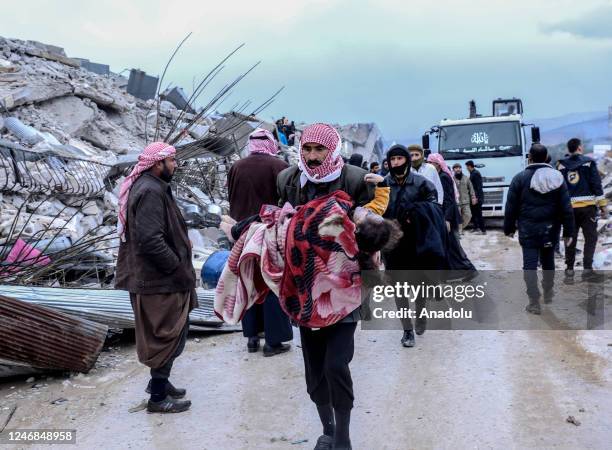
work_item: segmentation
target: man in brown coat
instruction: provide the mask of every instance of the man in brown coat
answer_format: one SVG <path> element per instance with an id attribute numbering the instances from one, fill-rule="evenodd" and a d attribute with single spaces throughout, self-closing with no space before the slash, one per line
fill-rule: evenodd
<path id="1" fill-rule="evenodd" d="M 249 136 L 248 147 L 250 155 L 233 164 L 228 174 L 228 192 L 231 218 L 237 221 L 241 221 L 252 216 L 259 214 L 262 205 L 267 204 L 277 205 L 279 198 L 276 186 L 276 178 L 279 173 L 288 167 L 287 163 L 275 156 L 278 151 L 278 145 L 271 132 L 263 129 L 257 129 Z M 270 292 L 263 303 L 252 306 L 245 314 L 242 320 L 243 335 L 248 338 L 247 350 L 253 354 L 259 350 L 259 333 L 264 331 L 265 343 L 263 350 L 264 356 L 273 356 L 290 350 L 290 345 L 282 343 L 292 340 L 293 332 L 289 319 L 280 306 L 278 299 L 274 293 Z"/>
<path id="2" fill-rule="evenodd" d="M 135 318 L 136 344 L 139 361 L 150 367 L 151 378 L 147 390 L 151 395 L 146 409 L 150 412 L 171 413 L 189 410 L 191 402 L 178 400 L 186 395 L 186 390 L 173 387 L 169 380 L 173 362 L 183 351 L 188 331 L 189 312 L 198 305 L 195 290 L 196 275 L 192 265 L 192 253 L 186 225 L 173 197 L 169 184 L 176 168 L 175 148 L 163 142 L 156 142 L 146 147 L 140 156 L 138 163 L 122 185 L 120 193 L 119 232 L 121 240 L 116 271 L 116 288 L 129 291 Z"/>

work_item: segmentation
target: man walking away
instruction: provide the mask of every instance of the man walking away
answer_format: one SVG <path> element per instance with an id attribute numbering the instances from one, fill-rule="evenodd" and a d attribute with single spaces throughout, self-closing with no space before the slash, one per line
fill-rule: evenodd
<path id="1" fill-rule="evenodd" d="M 458 206 L 460 210 L 461 218 L 461 223 L 459 227 L 460 234 L 463 234 L 463 230 L 469 223 L 472 217 L 471 210 L 471 205 L 477 204 L 477 200 L 474 189 L 469 177 L 463 175 L 461 166 L 458 162 L 453 165 L 454 178 L 459 194 Z"/>
<path id="2" fill-rule="evenodd" d="M 469 178 L 472 184 L 476 198 L 476 204 L 473 203 L 471 209 L 475 233 L 479 229 L 482 234 L 486 234 L 485 224 L 482 213 L 482 206 L 484 202 L 484 196 L 482 176 L 479 171 L 475 167 L 474 162 L 470 160 L 464 163 L 470 174 Z"/>
<path id="3" fill-rule="evenodd" d="M 529 166 L 513 178 L 508 193 L 505 207 L 504 232 L 507 236 L 513 236 L 518 227 L 519 239 L 523 254 L 523 272 L 529 300 L 526 310 L 533 314 L 540 314 L 540 293 L 537 283 L 537 274 L 538 262 L 542 264 L 543 274 L 542 283 L 544 302 L 548 303 L 553 299 L 554 276 L 554 250 L 562 224 L 564 240 L 569 244 L 574 234 L 574 220 L 568 190 L 561 173 L 545 163 L 548 150 L 542 145 L 534 143 L 529 152 Z"/>
<path id="4" fill-rule="evenodd" d="M 154 142 L 145 148 L 138 158 L 138 163 L 121 186 L 119 202 L 119 235 L 121 239 L 116 271 L 116 288 L 129 291 L 135 318 L 136 344 L 139 361 L 150 367 L 151 380 L 146 390 L 152 394 L 146 408 L 149 412 L 170 413 L 182 412 L 189 409 L 191 402 L 178 400 L 186 395 L 186 390 L 173 387 L 169 379 L 174 360 L 181 354 L 184 348 L 189 326 L 188 321 L 189 312 L 198 305 L 195 287 L 196 276 L 192 264 L 191 244 L 188 237 L 187 226 L 176 204 L 169 184 L 176 168 L 175 148 L 163 142 Z"/>
<path id="5" fill-rule="evenodd" d="M 581 228 L 584 236 L 583 265 L 583 277 L 587 278 L 593 275 L 593 257 L 598 239 L 597 224 L 597 208 L 599 207 L 603 217 L 607 216 L 606 206 L 607 202 L 603 192 L 601 180 L 595 161 L 583 155 L 583 146 L 580 139 L 574 138 L 568 141 L 567 145 L 569 156 L 559 161 L 557 167 L 562 173 L 567 185 L 574 214 L 575 224 L 573 239 L 570 244 L 565 246 L 566 280 L 569 283 L 573 282 L 577 238 L 579 229 Z"/>
<path id="6" fill-rule="evenodd" d="M 425 161 L 423 148 L 417 144 L 409 145 L 407 149 L 410 155 L 411 163 L 411 171 L 419 174 L 423 176 L 433 184 L 437 193 L 437 202 L 441 205 L 443 204 L 444 192 L 437 170 L 430 164 Z"/>
<path id="7" fill-rule="evenodd" d="M 228 194 L 230 206 L 230 216 L 238 222 L 259 213 L 262 205 L 267 204 L 277 205 L 279 199 L 276 187 L 276 178 L 281 171 L 287 168 L 288 164 L 275 156 L 278 152 L 278 145 L 273 136 L 269 131 L 259 128 L 250 135 L 248 142 L 249 156 L 238 161 L 233 164 L 228 174 Z M 274 293 L 270 292 L 263 303 L 254 305 L 245 314 L 242 320 L 243 335 L 248 338 L 247 349 L 252 354 L 259 350 L 259 333 L 264 331 L 265 341 L 263 352 L 264 356 L 273 356 L 290 350 L 290 345 L 282 343 L 293 339 L 293 332 L 289 319 L 281 309 L 278 299 Z"/>

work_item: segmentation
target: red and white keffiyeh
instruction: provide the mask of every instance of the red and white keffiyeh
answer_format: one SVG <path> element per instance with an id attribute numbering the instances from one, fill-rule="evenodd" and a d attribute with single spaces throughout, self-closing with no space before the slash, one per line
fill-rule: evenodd
<path id="1" fill-rule="evenodd" d="M 143 173 L 153 167 L 156 163 L 176 154 L 176 149 L 172 146 L 164 142 L 153 142 L 146 147 L 138 157 L 138 162 L 129 175 L 125 179 L 122 184 L 120 189 L 119 202 L 118 233 L 122 241 L 125 240 L 125 231 L 127 220 L 127 205 L 130 190 L 133 184 Z"/>
<path id="2" fill-rule="evenodd" d="M 278 145 L 273 135 L 270 131 L 260 128 L 258 128 L 250 134 L 248 142 L 248 149 L 250 154 L 261 154 L 276 155 L 278 152 Z"/>
<path id="3" fill-rule="evenodd" d="M 428 156 L 427 161 L 430 163 L 435 163 L 439 165 L 442 171 L 449 175 L 453 183 L 454 190 L 455 196 L 456 201 L 459 201 L 459 192 L 455 182 L 454 183 L 455 178 L 453 174 L 447 164 L 442 155 L 438 153 L 433 153 Z"/>
<path id="4" fill-rule="evenodd" d="M 340 153 L 342 142 L 340 135 L 332 126 L 321 123 L 316 123 L 305 128 L 301 136 L 299 144 L 299 152 L 300 158 L 298 164 L 301 174 L 300 180 L 303 187 L 308 180 L 314 183 L 327 183 L 335 180 L 340 176 L 344 163 Z M 303 157 L 301 149 L 303 144 L 314 143 L 322 145 L 327 148 L 329 152 L 321 165 L 314 168 L 309 168 Z"/>

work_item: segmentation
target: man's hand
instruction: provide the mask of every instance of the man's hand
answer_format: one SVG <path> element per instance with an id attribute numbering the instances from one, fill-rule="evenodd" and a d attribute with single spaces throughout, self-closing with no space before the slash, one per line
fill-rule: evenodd
<path id="1" fill-rule="evenodd" d="M 476 197 L 472 197 L 471 201 L 472 205 L 477 205 L 478 203 L 478 199 Z"/>
<path id="2" fill-rule="evenodd" d="M 237 223 L 237 221 L 227 215 L 222 215 L 221 218 L 222 219 L 221 223 L 219 227 L 226 235 L 231 244 L 235 242 L 235 241 L 232 235 L 231 230 L 233 226 Z"/>
<path id="3" fill-rule="evenodd" d="M 377 184 L 383 181 L 384 181 L 384 177 L 380 175 L 372 173 L 365 174 L 364 181 L 367 183 Z"/>
<path id="4" fill-rule="evenodd" d="M 607 208 L 607 206 L 606 205 L 602 205 L 601 207 L 600 205 L 600 214 L 603 219 L 606 219 L 608 215 Z"/>
<path id="5" fill-rule="evenodd" d="M 447 231 L 448 232 L 450 233 L 451 229 L 451 225 L 449 221 L 445 221 L 446 225 Z"/>
<path id="6" fill-rule="evenodd" d="M 572 245 L 573 243 L 573 237 L 565 237 L 563 238 L 565 246 L 568 247 Z"/>

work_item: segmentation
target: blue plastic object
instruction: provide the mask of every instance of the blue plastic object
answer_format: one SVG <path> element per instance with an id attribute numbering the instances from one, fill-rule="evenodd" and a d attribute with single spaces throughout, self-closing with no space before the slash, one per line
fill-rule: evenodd
<path id="1" fill-rule="evenodd" d="M 231 252 L 227 250 L 219 250 L 209 256 L 203 266 L 201 272 L 201 278 L 203 287 L 207 289 L 214 289 L 216 286 Z"/>

